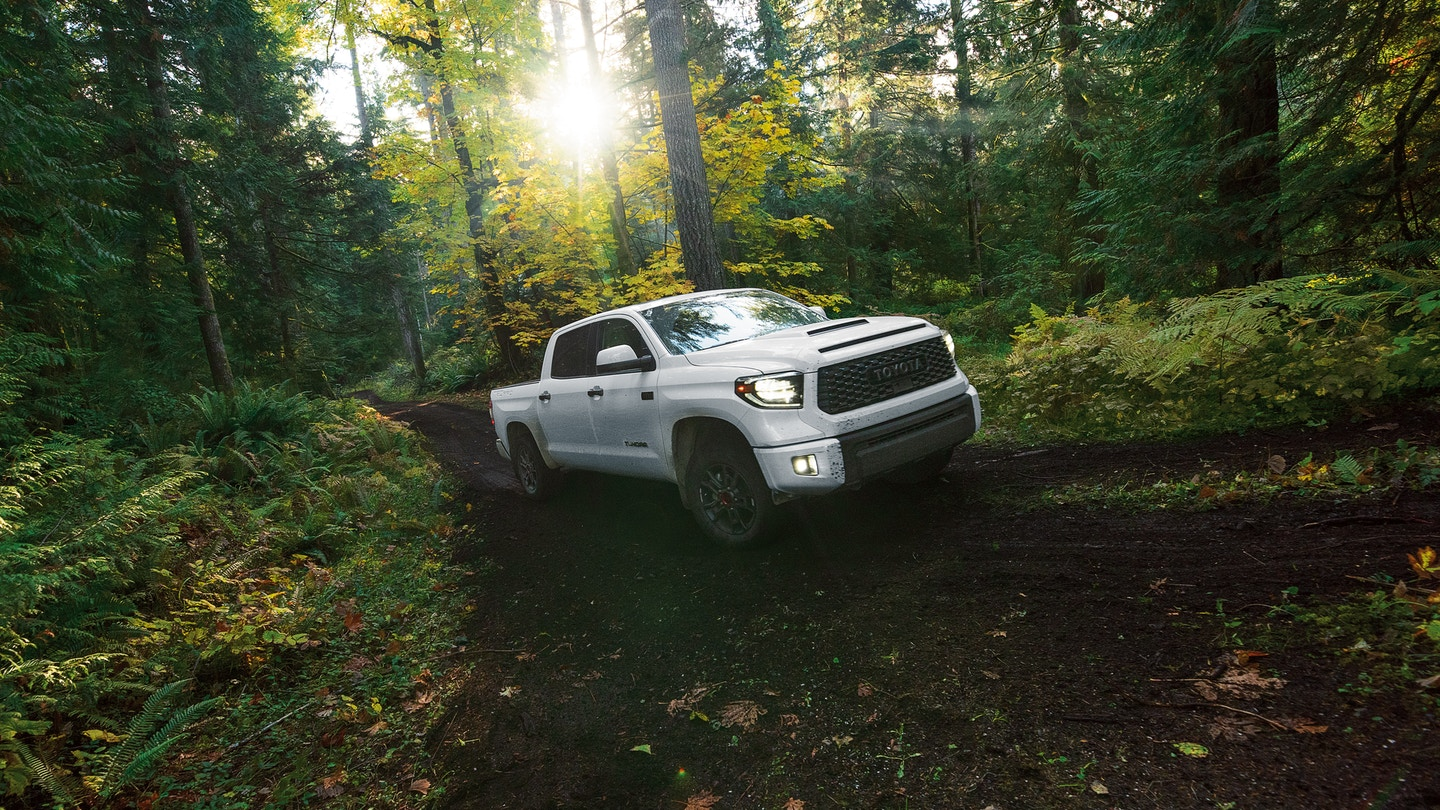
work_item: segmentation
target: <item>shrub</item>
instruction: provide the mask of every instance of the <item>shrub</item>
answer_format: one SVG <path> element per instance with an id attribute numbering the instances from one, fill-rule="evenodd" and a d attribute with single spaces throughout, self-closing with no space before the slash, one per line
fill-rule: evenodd
<path id="1" fill-rule="evenodd" d="M 1433 390 L 1440 384 L 1440 319 L 1435 318 L 1440 275 L 1422 279 L 1309 277 L 1279 280 L 1208 296 L 1173 301 L 1166 312 L 1125 299 L 1081 314 L 1050 315 L 1035 307 L 1032 322 L 1018 329 L 1006 374 L 988 390 L 992 424 L 1021 436 L 1106 438 L 1221 430 L 1326 419 L 1370 403 Z"/>

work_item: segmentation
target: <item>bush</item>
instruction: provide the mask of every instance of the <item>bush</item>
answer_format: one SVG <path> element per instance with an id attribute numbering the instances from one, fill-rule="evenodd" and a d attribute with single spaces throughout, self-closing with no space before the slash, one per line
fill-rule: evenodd
<path id="1" fill-rule="evenodd" d="M 430 675 L 424 661 L 449 647 L 458 611 L 445 584 L 448 536 L 438 467 L 404 431 L 354 400 L 328 401 L 243 386 L 233 397 L 204 393 L 172 422 L 149 425 L 156 455 L 57 433 L 12 447 L 0 472 L 0 792 L 35 795 L 37 784 L 60 801 L 97 801 L 143 785 L 189 725 L 211 715 L 188 744 L 226 752 L 263 733 L 283 741 L 278 751 L 311 751 L 311 722 L 289 730 L 279 723 L 319 690 L 333 689 L 337 707 L 326 710 L 372 729 L 368 746 L 350 746 L 344 756 L 360 756 L 373 745 L 395 752 L 417 746 L 413 727 L 424 718 L 393 714 Z M 255 758 L 175 759 L 172 753 L 151 794 L 206 795 L 244 790 L 260 770 L 289 785 L 281 803 L 307 801 L 323 763 L 303 754 L 261 763 Z M 357 672 L 356 659 L 377 664 Z M 163 439 L 189 434 L 180 445 Z"/>
<path id="2" fill-rule="evenodd" d="M 1006 374 L 987 390 L 992 427 L 1022 438 L 1076 438 L 1105 439 L 1227 430 L 1328 419 L 1365 405 L 1433 390 L 1440 385 L 1440 319 L 1435 316 L 1440 279 L 1339 279 L 1333 276 L 1287 279 L 1171 303 L 1166 314 L 1127 299 L 1080 314 L 1049 315 L 1035 307 L 1032 321 L 1017 331 Z"/>

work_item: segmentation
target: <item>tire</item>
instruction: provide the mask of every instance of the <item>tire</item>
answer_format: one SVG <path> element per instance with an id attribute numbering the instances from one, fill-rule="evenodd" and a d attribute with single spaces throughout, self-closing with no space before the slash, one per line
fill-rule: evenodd
<path id="1" fill-rule="evenodd" d="M 903 484 L 919 484 L 931 481 L 939 477 L 949 465 L 954 451 L 954 446 L 920 458 L 900 468 L 889 474 L 889 479 L 895 482 Z"/>
<path id="2" fill-rule="evenodd" d="M 527 497 L 539 501 L 543 501 L 550 497 L 558 486 L 560 479 L 560 472 L 550 468 L 546 462 L 531 434 L 526 430 L 521 429 L 514 431 L 511 450 L 512 468 L 523 492 Z"/>
<path id="3" fill-rule="evenodd" d="M 687 500 L 695 520 L 708 537 L 725 546 L 738 547 L 752 544 L 763 538 L 772 527 L 777 510 L 763 475 L 750 448 L 730 443 L 706 445 L 699 450 L 689 465 L 686 477 Z"/>

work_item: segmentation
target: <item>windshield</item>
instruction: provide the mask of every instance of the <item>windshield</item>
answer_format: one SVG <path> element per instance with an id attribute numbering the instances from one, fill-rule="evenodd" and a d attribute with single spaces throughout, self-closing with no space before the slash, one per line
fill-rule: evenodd
<path id="1" fill-rule="evenodd" d="M 644 310 L 642 314 L 672 354 L 682 355 L 794 327 L 824 321 L 824 316 L 789 298 L 767 291 L 736 291 L 708 297 L 677 302 Z"/>

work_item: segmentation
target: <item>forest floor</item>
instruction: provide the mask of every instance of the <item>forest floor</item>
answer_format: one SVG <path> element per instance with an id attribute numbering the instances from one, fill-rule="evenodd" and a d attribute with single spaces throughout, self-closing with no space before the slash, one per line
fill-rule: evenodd
<path id="1" fill-rule="evenodd" d="M 465 563 L 478 571 L 468 634 L 473 673 L 432 744 L 449 772 L 440 805 L 455 808 L 1046 808 L 1440 808 L 1440 743 L 1437 692 L 1415 682 L 1440 670 L 1435 655 L 1409 671 L 1352 636 L 1324 641 L 1290 616 L 1317 618 L 1320 608 L 1373 589 L 1355 578 L 1410 576 L 1406 554 L 1440 541 L 1440 487 L 1359 495 L 1275 493 L 1227 501 L 1210 491 L 1162 509 L 1138 494 L 1134 503 L 1087 500 L 1076 493 L 1184 491 L 1196 479 L 1219 482 L 1263 470 L 1275 455 L 1294 462 L 1396 443 L 1440 443 L 1440 421 L 1431 411 L 1309 431 L 1261 432 L 1180 443 L 1027 449 L 987 445 L 963 446 L 941 481 L 920 487 L 877 486 L 792 506 L 780 539 L 743 553 L 716 549 L 701 538 L 670 485 L 573 473 L 556 499 L 542 506 L 521 498 L 482 413 L 446 403 L 378 403 L 379 410 L 420 430 L 466 488 L 464 508 L 478 538 Z M 1353 603 L 1362 612 L 1395 602 L 1378 597 Z"/>

